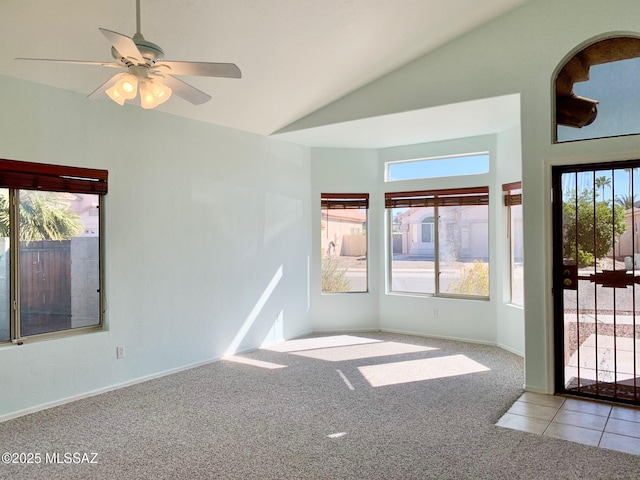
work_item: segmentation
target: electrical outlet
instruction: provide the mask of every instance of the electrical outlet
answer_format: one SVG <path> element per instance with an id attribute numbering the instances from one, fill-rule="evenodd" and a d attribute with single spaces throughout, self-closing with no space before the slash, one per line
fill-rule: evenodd
<path id="1" fill-rule="evenodd" d="M 433 317 L 438 317 L 438 309 L 433 309 Z"/>
<path id="2" fill-rule="evenodd" d="M 116 358 L 119 359 L 125 358 L 125 347 L 123 346 L 117 346 L 116 349 Z"/>

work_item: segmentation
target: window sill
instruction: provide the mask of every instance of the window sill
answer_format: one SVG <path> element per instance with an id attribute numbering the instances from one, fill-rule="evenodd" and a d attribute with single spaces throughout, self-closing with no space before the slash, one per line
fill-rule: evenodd
<path id="1" fill-rule="evenodd" d="M 38 343 L 61 338 L 65 338 L 103 332 L 107 330 L 101 325 L 97 325 L 95 326 L 79 327 L 74 329 L 64 330 L 34 335 L 22 338 L 18 340 L 11 340 L 0 343 L 0 349 L 13 346 L 20 346 L 34 343 Z"/>

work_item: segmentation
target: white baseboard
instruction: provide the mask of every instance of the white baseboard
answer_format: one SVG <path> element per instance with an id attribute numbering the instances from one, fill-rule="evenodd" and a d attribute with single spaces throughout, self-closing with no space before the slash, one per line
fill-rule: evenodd
<path id="1" fill-rule="evenodd" d="M 116 384 L 56 400 L 6 414 L 0 416 L 0 423 L 9 420 L 33 413 L 76 401 L 105 393 L 165 376 L 216 362 L 225 358 L 224 356 L 209 359 L 204 361 L 193 363 L 130 380 Z M 249 353 L 262 347 L 252 347 L 235 352 L 234 355 Z M 314 333 L 310 331 L 293 338 L 299 338 Z"/>
<path id="2" fill-rule="evenodd" d="M 524 352 L 521 352 L 503 344 L 498 343 L 497 346 L 503 349 L 521 357 L 524 358 L 525 356 Z"/>
<path id="3" fill-rule="evenodd" d="M 381 328 L 380 331 L 383 332 L 400 334 L 416 336 L 420 337 L 433 338 L 448 340 L 458 341 L 468 343 L 479 344 L 493 346 L 498 346 L 495 342 L 485 341 L 474 339 L 464 338 L 460 337 L 446 336 L 441 335 L 420 333 L 416 332 L 385 328 Z"/>
<path id="4" fill-rule="evenodd" d="M 0 416 L 0 423 L 9 420 L 33 413 L 94 396 L 109 392 L 115 390 L 144 382 L 176 373 L 205 365 L 221 360 L 221 358 L 214 358 L 207 360 L 163 371 L 105 387 L 104 387 L 80 394 L 74 395 L 50 402 L 48 402 L 24 409 L 5 414 Z"/>
<path id="5" fill-rule="evenodd" d="M 371 327 L 373 328 L 368 328 L 346 329 L 337 329 L 315 330 L 311 333 L 315 335 L 320 334 L 336 334 L 355 333 L 378 332 L 382 331 L 378 328 Z"/>
<path id="6" fill-rule="evenodd" d="M 315 332 L 312 330 L 310 330 L 305 333 L 302 333 L 285 340 L 284 341 L 299 339 L 313 334 Z"/>
<path id="7" fill-rule="evenodd" d="M 5 414 L 0 416 L 0 423 L 26 415 L 83 399 L 95 396 L 104 393 L 137 384 L 183 371 L 209 364 L 222 360 L 225 357 L 215 357 L 207 360 L 186 365 L 148 375 L 97 389 L 87 392 L 67 397 Z M 288 340 L 304 337 L 313 334 L 333 334 L 379 332 L 384 332 L 450 340 L 487 345 L 498 346 L 513 353 L 523 356 L 521 353 L 511 350 L 505 346 L 497 345 L 495 343 L 464 338 L 428 334 L 392 329 L 366 328 L 359 329 L 349 329 L 315 330 L 294 337 Z M 252 347 L 236 352 L 235 355 L 248 353 L 259 349 L 261 347 Z M 525 390 L 537 393 L 548 393 L 540 389 L 524 386 Z"/>
<path id="8" fill-rule="evenodd" d="M 536 387 L 530 386 L 525 384 L 523 387 L 525 391 L 535 393 L 547 395 L 552 395 L 555 393 L 551 392 L 545 390 L 547 389 Z"/>

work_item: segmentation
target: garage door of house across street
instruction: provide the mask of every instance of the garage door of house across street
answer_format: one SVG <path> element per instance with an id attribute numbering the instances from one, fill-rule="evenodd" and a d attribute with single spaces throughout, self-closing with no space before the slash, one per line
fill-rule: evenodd
<path id="1" fill-rule="evenodd" d="M 553 273 L 555 344 L 555 365 L 556 391 L 602 399 L 640 405 L 640 328 L 637 324 L 636 313 L 640 311 L 640 161 L 619 162 L 553 167 Z"/>

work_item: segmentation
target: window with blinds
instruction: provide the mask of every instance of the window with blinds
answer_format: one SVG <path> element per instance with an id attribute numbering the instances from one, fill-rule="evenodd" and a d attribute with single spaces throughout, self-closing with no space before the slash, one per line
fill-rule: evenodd
<path id="1" fill-rule="evenodd" d="M 367 220 L 369 201 L 369 193 L 321 193 L 321 261 L 322 293 L 341 293 L 368 292 L 367 229 Z"/>
<path id="2" fill-rule="evenodd" d="M 524 273 L 523 250 L 523 224 L 522 201 L 522 194 L 521 181 L 502 185 L 504 200 L 504 204 L 507 209 L 507 233 L 510 247 L 509 251 L 510 259 L 510 303 L 519 306 L 524 306 Z"/>
<path id="3" fill-rule="evenodd" d="M 102 326 L 103 300 L 103 275 L 101 257 L 104 234 L 101 206 L 108 189 L 108 171 L 0 159 L 0 273 L 0 305 L 0 341 L 23 342 L 30 337 L 62 332 L 94 329 Z"/>
<path id="4" fill-rule="evenodd" d="M 480 187 L 385 193 L 385 206 L 388 213 L 390 266 L 389 291 L 398 293 L 481 298 L 489 298 L 489 188 Z"/>

